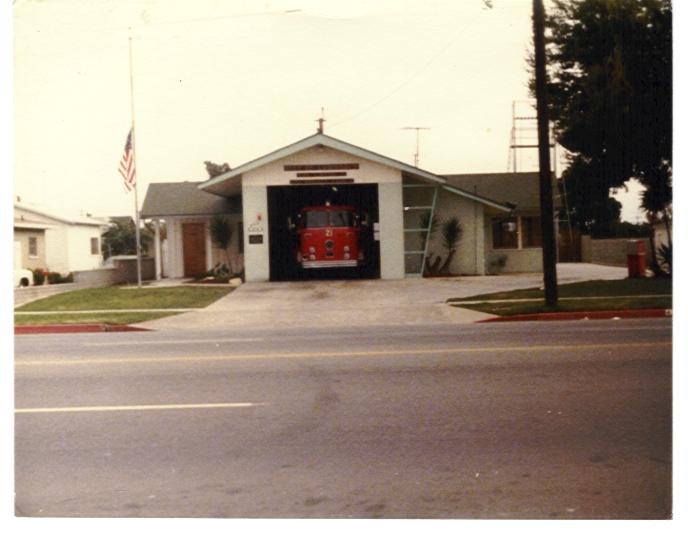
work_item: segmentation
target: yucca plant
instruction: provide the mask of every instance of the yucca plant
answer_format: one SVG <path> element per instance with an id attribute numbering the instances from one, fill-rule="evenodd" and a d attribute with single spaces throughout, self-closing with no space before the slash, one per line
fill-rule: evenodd
<path id="1" fill-rule="evenodd" d="M 449 272 L 450 266 L 456 252 L 456 247 L 463 233 L 463 229 L 458 219 L 454 217 L 449 219 L 442 224 L 442 243 L 444 247 L 448 252 L 446 259 L 439 270 L 438 274 L 448 274 Z"/>
<path id="2" fill-rule="evenodd" d="M 226 253 L 226 260 L 228 269 L 231 277 L 232 271 L 229 250 L 234 230 L 233 227 L 226 216 L 217 215 L 213 217 L 210 224 L 210 233 L 212 241 L 218 248 L 223 249 Z"/>

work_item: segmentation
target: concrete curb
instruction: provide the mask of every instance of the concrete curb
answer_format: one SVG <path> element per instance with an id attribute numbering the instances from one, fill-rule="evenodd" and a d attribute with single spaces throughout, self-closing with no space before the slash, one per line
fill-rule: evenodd
<path id="1" fill-rule="evenodd" d="M 19 325 L 14 327 L 14 331 L 15 335 L 26 334 L 45 334 L 68 333 L 110 332 L 132 332 L 149 331 L 149 329 L 127 325 L 113 324 L 114 325 L 104 324 L 54 324 L 50 325 Z"/>
<path id="2" fill-rule="evenodd" d="M 665 318 L 672 317 L 672 309 L 639 309 L 637 310 L 613 310 L 591 311 L 565 312 L 542 313 L 530 314 L 523 314 L 508 316 L 498 316 L 478 321 L 478 323 L 512 321 L 535 321 L 558 320 L 608 319 L 653 318 L 661 317 Z"/>

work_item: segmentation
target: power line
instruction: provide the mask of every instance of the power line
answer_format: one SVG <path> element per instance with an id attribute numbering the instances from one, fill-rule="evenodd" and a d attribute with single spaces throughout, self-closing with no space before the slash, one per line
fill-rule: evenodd
<path id="1" fill-rule="evenodd" d="M 477 18 L 474 18 L 461 28 L 457 35 L 418 69 L 414 72 L 405 80 L 381 98 L 361 110 L 357 113 L 349 117 L 335 123 L 331 124 L 331 127 L 337 126 L 346 123 L 355 119 L 366 113 L 395 94 L 412 81 L 421 73 L 424 71 L 459 39 L 463 35 L 464 31 L 474 23 Z"/>

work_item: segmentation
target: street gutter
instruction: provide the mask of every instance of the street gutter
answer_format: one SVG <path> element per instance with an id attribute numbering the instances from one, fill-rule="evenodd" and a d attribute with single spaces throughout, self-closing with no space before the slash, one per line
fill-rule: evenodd
<path id="1" fill-rule="evenodd" d="M 561 312 L 522 314 L 507 316 L 497 316 L 478 321 L 476 323 L 487 323 L 509 321 L 536 321 L 559 320 L 578 320 L 601 319 L 621 319 L 644 318 L 672 318 L 672 309 L 638 309 L 636 310 L 611 310 L 589 311 Z"/>
<path id="2" fill-rule="evenodd" d="M 145 328 L 121 324 L 104 324 L 98 323 L 96 324 L 57 324 L 35 325 L 18 325 L 14 327 L 14 335 L 31 334 L 78 333 L 103 332 L 141 332 L 151 330 Z"/>

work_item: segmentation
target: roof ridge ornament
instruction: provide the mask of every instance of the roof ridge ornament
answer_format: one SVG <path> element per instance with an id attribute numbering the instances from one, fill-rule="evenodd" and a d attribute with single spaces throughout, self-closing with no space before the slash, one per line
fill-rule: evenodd
<path id="1" fill-rule="evenodd" d="M 326 120 L 324 117 L 324 107 L 321 107 L 321 117 L 315 120 L 318 122 L 318 128 L 317 133 L 320 134 L 324 134 L 324 123 Z"/>

